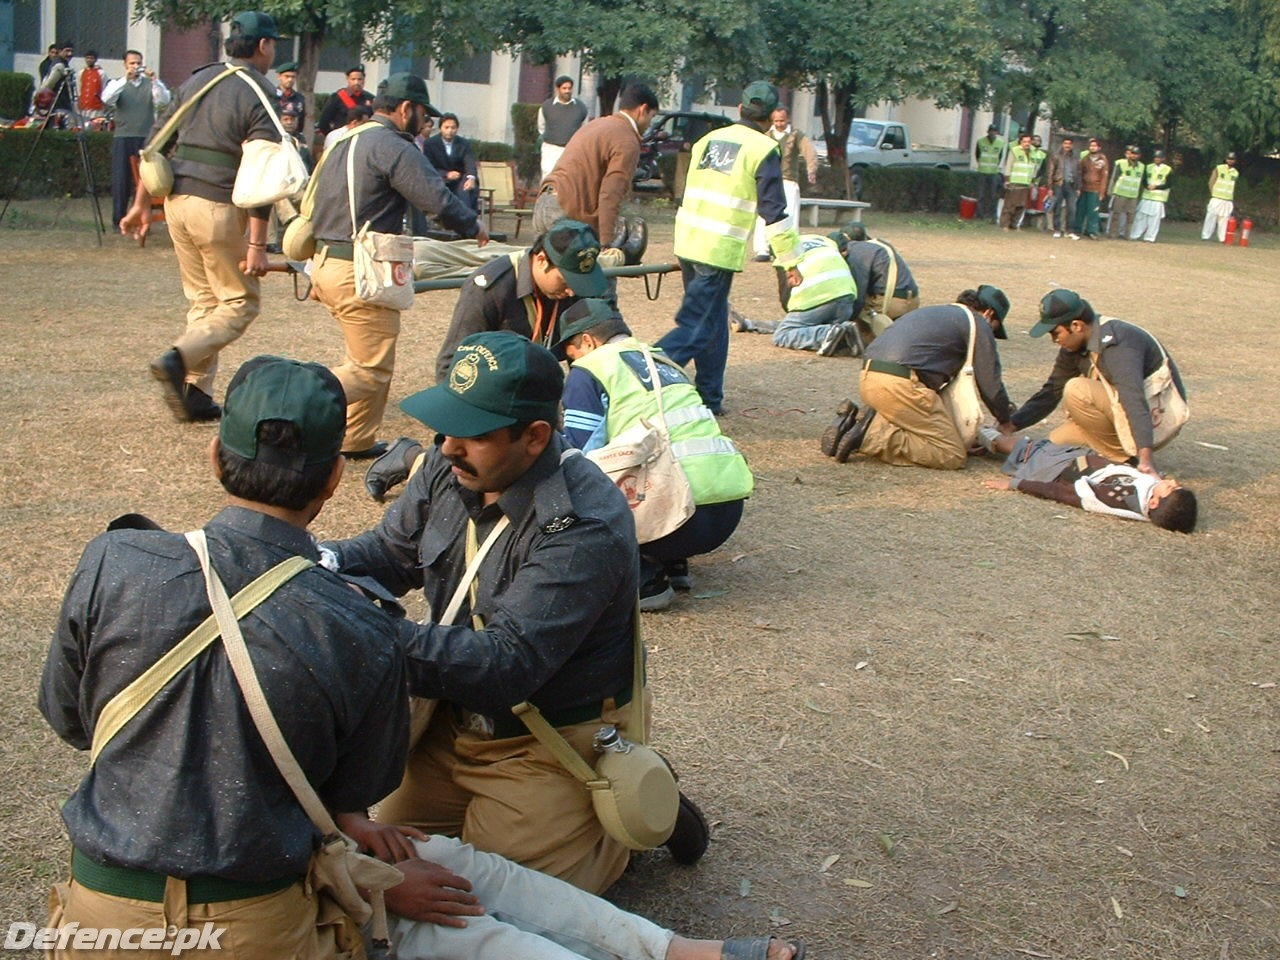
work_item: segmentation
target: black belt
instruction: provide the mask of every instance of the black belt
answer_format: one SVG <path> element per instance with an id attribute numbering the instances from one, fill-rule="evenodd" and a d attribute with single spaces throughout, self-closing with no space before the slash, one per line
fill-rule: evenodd
<path id="1" fill-rule="evenodd" d="M 164 903 L 167 875 L 136 869 L 100 864 L 90 859 L 77 849 L 73 849 L 71 874 L 74 880 L 85 888 L 113 896 L 156 903 Z M 185 879 L 188 903 L 213 903 L 253 898 L 275 893 L 301 881 L 303 876 L 294 876 L 260 882 L 245 882 L 210 876 L 198 876 Z"/>
<path id="2" fill-rule="evenodd" d="M 555 711 L 545 711 L 542 716 L 552 726 L 558 728 L 598 720 L 607 709 L 620 707 L 630 702 L 632 695 L 632 690 L 629 685 L 625 690 L 607 700 Z M 521 720 L 513 714 L 492 718 L 494 739 L 502 739 L 531 735 L 529 730 Z"/>
<path id="3" fill-rule="evenodd" d="M 913 376 L 911 368 L 893 362 L 874 359 L 867 359 L 864 363 L 863 370 L 909 379 Z"/>
<path id="4" fill-rule="evenodd" d="M 354 260 L 354 247 L 352 243 L 320 241 L 320 248 L 319 252 L 323 252 L 328 258 L 350 261 Z"/>
<path id="5" fill-rule="evenodd" d="M 189 145 L 178 145 L 174 152 L 175 158 L 183 159 L 233 170 L 238 169 L 240 162 L 239 157 L 225 152 Z"/>

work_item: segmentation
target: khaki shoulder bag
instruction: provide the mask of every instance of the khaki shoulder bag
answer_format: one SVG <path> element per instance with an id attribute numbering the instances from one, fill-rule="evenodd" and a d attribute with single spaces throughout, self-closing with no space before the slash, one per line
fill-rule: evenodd
<path id="1" fill-rule="evenodd" d="M 347 178 L 353 237 L 353 258 L 355 292 L 357 297 L 371 305 L 402 311 L 411 308 L 414 301 L 413 266 L 413 238 L 408 235 L 374 232 L 369 221 L 359 228 L 356 219 L 357 206 L 354 173 L 354 162 L 359 140 L 351 144 L 347 154 Z"/>
<path id="2" fill-rule="evenodd" d="M 1169 358 L 1161 343 L 1155 340 L 1162 356 L 1161 365 L 1143 381 L 1143 394 L 1151 419 L 1153 431 L 1153 449 L 1160 449 L 1174 439 L 1190 417 L 1189 405 L 1179 392 L 1172 375 Z M 1093 373 L 1102 383 L 1110 400 L 1113 419 L 1121 447 L 1131 456 L 1138 456 L 1138 447 L 1118 392 L 1102 374 L 1097 364 L 1097 354 L 1090 354 Z M 1099 317 L 1099 325 L 1115 318 Z"/>
<path id="3" fill-rule="evenodd" d="M 288 260 L 303 261 L 311 259 L 315 255 L 316 245 L 313 220 L 314 199 L 321 172 L 331 154 L 333 146 L 380 124 L 370 121 L 344 133 L 335 139 L 329 149 L 325 151 L 307 183 L 297 215 L 287 220 L 281 243 L 282 251 Z"/>
<path id="4" fill-rule="evenodd" d="M 966 448 L 972 447 L 976 441 L 983 418 L 982 406 L 977 389 L 974 368 L 977 322 L 973 311 L 967 307 L 963 307 L 968 316 L 970 326 L 967 356 L 964 366 L 940 392 L 940 397 L 958 432 L 962 445 Z"/>
<path id="5" fill-rule="evenodd" d="M 245 72 L 241 72 L 241 78 L 255 92 L 281 137 L 279 141 L 260 139 L 245 141 L 241 148 L 242 153 L 232 193 L 232 201 L 237 207 L 251 209 L 273 204 L 280 200 L 297 197 L 307 185 L 309 174 L 291 135 L 285 130 L 275 107 L 255 80 Z"/>

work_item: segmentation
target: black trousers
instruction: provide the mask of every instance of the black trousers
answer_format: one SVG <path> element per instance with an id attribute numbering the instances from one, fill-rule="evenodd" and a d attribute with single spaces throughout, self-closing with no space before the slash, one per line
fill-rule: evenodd
<path id="1" fill-rule="evenodd" d="M 128 211 L 132 203 L 136 188 L 130 158 L 137 155 L 146 142 L 145 137 L 116 137 L 113 142 L 111 169 L 111 183 L 113 202 L 112 225 L 117 230 L 120 221 Z"/>

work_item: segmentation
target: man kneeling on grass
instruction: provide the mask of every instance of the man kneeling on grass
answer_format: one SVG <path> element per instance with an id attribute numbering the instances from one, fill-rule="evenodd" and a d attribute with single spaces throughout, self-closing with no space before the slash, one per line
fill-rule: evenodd
<path id="1" fill-rule="evenodd" d="M 984 428 L 979 432 L 982 443 L 991 452 L 1007 455 L 1002 470 L 1010 477 L 985 479 L 982 486 L 994 490 L 1014 490 L 1086 510 L 1132 520 L 1149 521 L 1160 528 L 1191 533 L 1198 517 L 1195 493 L 1170 478 L 1161 479 L 1142 472 L 1130 464 L 1116 464 L 1085 446 L 1066 446 L 1046 440 L 1002 435 L 994 428 Z"/>

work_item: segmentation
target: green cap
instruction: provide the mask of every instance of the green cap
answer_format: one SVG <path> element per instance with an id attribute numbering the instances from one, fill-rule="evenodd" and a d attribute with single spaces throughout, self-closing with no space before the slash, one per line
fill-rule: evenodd
<path id="1" fill-rule="evenodd" d="M 594 230 L 587 224 L 574 220 L 563 218 L 554 223 L 544 236 L 543 248 L 552 265 L 561 270 L 568 285 L 577 297 L 599 297 L 607 291 L 608 282 L 598 262 L 601 244 Z"/>
<path id="2" fill-rule="evenodd" d="M 1030 336 L 1039 337 L 1051 332 L 1055 327 L 1068 324 L 1084 315 L 1089 309 L 1089 304 L 1074 291 L 1067 289 L 1053 290 L 1043 298 L 1040 305 L 1040 321 L 1031 328 Z"/>
<path id="3" fill-rule="evenodd" d="M 463 438 L 476 437 L 518 422 L 541 420 L 557 424 L 564 376 L 560 366 L 550 351 L 509 330 L 474 334 L 464 339 L 454 355 L 448 375 L 442 383 L 407 398 L 399 404 L 403 411 L 443 435 Z"/>
<path id="4" fill-rule="evenodd" d="M 228 385 L 220 426 L 220 441 L 226 449 L 247 460 L 271 463 L 300 473 L 304 466 L 330 461 L 341 453 L 346 424 L 346 397 L 340 382 L 325 366 L 273 356 L 258 356 L 242 365 Z M 284 421 L 295 424 L 301 433 L 301 453 L 289 454 L 258 443 L 258 428 L 264 421 Z"/>
<path id="5" fill-rule="evenodd" d="M 286 62 L 279 64 L 276 68 L 277 75 L 289 72 L 297 72 L 299 69 L 299 65 L 297 61 L 286 61 Z"/>
<path id="6" fill-rule="evenodd" d="M 828 238 L 836 242 L 843 252 L 848 243 L 865 241 L 867 236 L 865 227 L 861 222 L 851 221 L 839 230 L 828 234 Z"/>
<path id="7" fill-rule="evenodd" d="M 777 90 L 773 85 L 765 81 L 755 81 L 750 83 L 743 89 L 742 98 L 743 114 L 749 118 L 758 120 L 769 118 L 772 113 L 779 105 L 779 98 Z"/>
<path id="8" fill-rule="evenodd" d="M 399 101 L 408 101 L 425 106 L 429 115 L 440 117 L 440 111 L 431 105 L 426 84 L 422 78 L 412 73 L 403 72 L 390 75 L 378 84 L 378 96 L 390 98 Z"/>
<path id="9" fill-rule="evenodd" d="M 579 301 L 569 308 L 560 318 L 560 337 L 550 348 L 556 358 L 562 360 L 566 358 L 566 348 L 573 338 L 606 322 L 616 321 L 620 332 L 627 330 L 626 325 L 613 306 L 606 301 L 594 298 L 587 298 Z"/>
<path id="10" fill-rule="evenodd" d="M 275 20 L 268 14 L 255 11 L 238 13 L 232 18 L 230 26 L 230 36 L 234 38 L 239 37 L 247 39 L 283 39 L 277 29 Z"/>
<path id="11" fill-rule="evenodd" d="M 984 284 L 977 287 L 977 298 L 983 306 L 995 311 L 998 324 L 994 334 L 997 339 L 1008 339 L 1004 326 L 1004 321 L 1008 314 L 1010 307 L 1010 302 L 1006 294 L 1000 288 L 990 285 Z"/>

